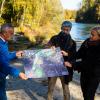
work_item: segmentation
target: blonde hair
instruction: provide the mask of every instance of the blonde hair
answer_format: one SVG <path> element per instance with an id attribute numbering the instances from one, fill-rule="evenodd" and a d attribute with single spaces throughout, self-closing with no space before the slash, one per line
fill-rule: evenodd
<path id="1" fill-rule="evenodd" d="M 94 27 L 90 30 L 95 30 L 98 34 L 99 36 L 100 34 L 100 26 L 96 26 Z"/>

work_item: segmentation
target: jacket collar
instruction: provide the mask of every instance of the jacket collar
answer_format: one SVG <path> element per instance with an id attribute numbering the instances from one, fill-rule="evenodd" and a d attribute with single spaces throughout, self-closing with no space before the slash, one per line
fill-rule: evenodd
<path id="1" fill-rule="evenodd" d="M 0 43 L 7 44 L 9 42 L 6 42 L 0 35 Z"/>
<path id="2" fill-rule="evenodd" d="M 0 39 L 4 42 L 7 42 L 1 37 L 0 35 Z"/>

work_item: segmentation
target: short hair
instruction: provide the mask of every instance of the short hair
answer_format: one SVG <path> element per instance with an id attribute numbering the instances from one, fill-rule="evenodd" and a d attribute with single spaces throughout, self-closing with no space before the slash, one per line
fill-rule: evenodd
<path id="1" fill-rule="evenodd" d="M 5 32 L 6 28 L 14 28 L 12 24 L 10 23 L 4 23 L 6 24 L 2 24 L 0 28 L 0 34 L 3 34 Z"/>
<path id="2" fill-rule="evenodd" d="M 64 21 L 61 26 L 61 29 L 63 29 L 63 27 L 70 27 L 71 30 L 72 27 L 72 23 L 69 21 Z"/>
<path id="3" fill-rule="evenodd" d="M 90 30 L 95 30 L 98 34 L 99 36 L 100 34 L 100 26 L 96 26 L 94 27 Z"/>

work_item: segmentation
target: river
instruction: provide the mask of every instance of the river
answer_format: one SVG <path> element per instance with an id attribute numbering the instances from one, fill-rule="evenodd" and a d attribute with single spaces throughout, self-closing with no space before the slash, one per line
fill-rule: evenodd
<path id="1" fill-rule="evenodd" d="M 89 32 L 90 33 L 91 28 L 95 26 L 100 25 L 100 24 L 88 24 L 78 23 L 72 22 L 73 26 L 71 31 L 71 35 L 74 40 L 77 41 L 82 41 L 89 37 L 90 36 Z"/>

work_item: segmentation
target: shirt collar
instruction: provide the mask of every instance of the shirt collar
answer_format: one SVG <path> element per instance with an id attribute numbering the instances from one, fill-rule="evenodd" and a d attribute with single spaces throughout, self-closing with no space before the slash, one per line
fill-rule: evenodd
<path id="1" fill-rule="evenodd" d="M 3 42 L 7 42 L 1 37 L 0 35 L 0 40 L 1 38 Z"/>

